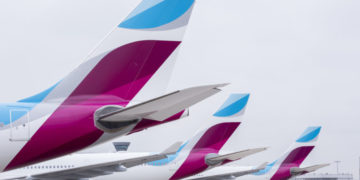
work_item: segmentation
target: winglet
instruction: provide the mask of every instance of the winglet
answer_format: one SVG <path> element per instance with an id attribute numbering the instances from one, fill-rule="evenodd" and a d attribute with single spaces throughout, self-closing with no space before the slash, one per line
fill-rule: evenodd
<path id="1" fill-rule="evenodd" d="M 176 153 L 183 143 L 184 142 L 179 142 L 181 141 L 177 142 L 172 145 L 162 152 L 161 154 L 169 155 L 174 154 Z"/>

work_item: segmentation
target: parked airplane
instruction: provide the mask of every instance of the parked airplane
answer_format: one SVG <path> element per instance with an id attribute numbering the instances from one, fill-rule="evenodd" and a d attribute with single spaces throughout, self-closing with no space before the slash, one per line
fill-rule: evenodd
<path id="1" fill-rule="evenodd" d="M 116 174 L 116 178 L 133 179 L 149 179 L 149 177 L 156 179 L 179 179 L 234 161 L 241 159 L 255 153 L 265 150 L 265 148 L 256 148 L 223 155 L 218 155 L 218 153 L 240 124 L 240 122 L 228 122 L 215 125 L 206 130 L 200 132 L 194 137 L 182 145 L 177 149 L 176 153 L 170 154 L 177 145 L 173 145 L 170 149 L 159 155 L 150 155 L 147 153 L 107 153 L 75 154 L 66 156 L 27 167 L 6 172 L 0 174 L 0 179 L 82 179 L 93 178 L 97 176 L 108 175 L 114 172 L 121 172 L 125 171 L 130 167 L 141 164 L 147 163 L 133 171 L 129 168 L 129 172 Z M 229 118 L 236 114 L 243 113 L 249 96 L 248 94 L 232 94 L 216 114 L 227 112 Z M 128 144 L 124 144 L 114 143 L 116 148 L 123 148 L 127 149 Z M 157 161 L 155 158 L 162 159 Z M 164 154 L 168 156 L 164 158 Z"/>
<path id="2" fill-rule="evenodd" d="M 300 167 L 301 164 L 314 148 L 317 139 L 321 129 L 321 127 L 308 127 L 304 132 L 296 141 L 296 143 L 279 159 L 268 165 L 264 164 L 258 167 L 252 168 L 254 167 L 235 166 L 237 165 L 218 167 L 206 172 L 198 174 L 194 176 L 189 178 L 193 180 L 228 180 L 237 179 L 238 177 L 248 175 L 243 179 L 259 179 L 282 180 L 286 180 L 296 176 L 301 175 L 312 172 L 329 165 L 330 164 L 322 164 L 301 168 Z M 253 177 L 250 176 L 251 173 Z"/>
<path id="3" fill-rule="evenodd" d="M 0 171 L 10 170 L 65 155 L 82 149 L 95 144 L 101 143 L 113 138 L 143 130 L 143 129 L 182 118 L 187 115 L 186 108 L 220 91 L 218 88 L 224 85 L 215 85 L 196 87 L 174 92 L 166 95 L 155 98 L 154 93 L 160 87 L 165 87 L 160 83 L 163 78 L 167 78 L 173 64 L 194 5 L 194 0 L 144 0 L 90 55 L 85 62 L 63 79 L 50 88 L 36 95 L 11 103 L 0 105 L 0 150 Z M 135 100 L 143 102 L 136 105 Z"/>

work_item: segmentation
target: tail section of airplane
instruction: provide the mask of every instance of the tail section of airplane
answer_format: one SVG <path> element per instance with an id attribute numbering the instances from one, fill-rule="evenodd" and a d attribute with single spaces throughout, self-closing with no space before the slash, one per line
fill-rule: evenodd
<path id="1" fill-rule="evenodd" d="M 176 154 L 170 156 L 166 159 L 161 160 L 152 162 L 147 164 L 154 166 L 159 166 L 166 165 L 173 161 L 180 161 L 181 158 L 187 158 L 186 155 L 198 155 L 198 152 L 202 154 L 217 153 L 230 137 L 236 129 L 240 124 L 240 121 L 235 123 L 224 123 L 218 124 L 213 126 L 208 129 L 200 131 L 193 137 L 182 145 L 178 150 Z M 202 157 L 204 162 L 205 162 L 204 157 Z M 195 152 L 197 154 L 192 154 Z"/>
<path id="2" fill-rule="evenodd" d="M 185 160 L 178 169 L 173 176 L 169 179 L 179 179 L 187 177 L 195 174 L 207 169 L 210 165 L 207 165 L 205 160 L 207 156 L 213 154 L 217 154 L 223 146 L 228 140 L 240 124 L 240 122 L 230 122 L 228 123 L 223 123 L 215 125 L 205 131 L 200 132 L 188 142 L 184 148 L 184 153 L 188 154 Z"/>
<path id="3" fill-rule="evenodd" d="M 218 124 L 208 129 L 199 132 L 192 138 L 181 146 L 176 154 L 170 156 L 166 159 L 161 160 L 152 162 L 147 164 L 154 166 L 161 166 L 166 165 L 173 161 L 179 161 L 183 158 L 188 158 L 189 160 L 184 162 L 182 169 L 184 169 L 187 165 L 193 158 L 192 156 L 197 155 L 198 152 L 203 155 L 198 157 L 205 163 L 205 159 L 207 155 L 212 154 L 216 154 L 226 142 L 231 135 L 240 124 L 240 122 L 231 122 L 229 123 L 224 123 Z M 235 117 L 244 113 L 245 108 L 249 98 L 249 94 L 231 94 L 222 106 L 218 110 L 214 115 L 216 117 Z M 173 176 L 175 179 L 180 177 L 180 172 Z M 235 156 L 239 156 L 238 153 L 235 153 L 230 157 Z M 203 166 L 209 166 L 208 164 L 200 164 Z M 250 152 L 244 151 L 245 154 Z M 237 114 L 234 116 L 232 115 Z M 186 156 L 189 155 L 189 157 Z M 180 171 L 186 171 L 182 170 Z"/>
<path id="4" fill-rule="evenodd" d="M 79 150 L 94 143 L 105 133 L 94 126 L 93 113 L 101 107 L 108 105 L 114 105 L 125 107 L 136 99 L 140 101 L 156 97 L 161 89 L 165 89 L 164 78 L 169 78 L 180 45 L 194 5 L 194 0 L 143 0 L 129 16 L 114 29 L 86 59 L 87 60 L 67 76 L 50 88 L 36 95 L 20 100 L 19 103 L 26 103 L 30 104 L 27 110 L 31 115 L 29 122 L 42 118 L 42 124 L 31 128 L 35 133 L 16 156 L 9 163 L 5 169 L 10 169 L 48 159 Z M 40 109 L 38 105 L 44 103 L 52 103 L 46 110 Z M 11 128 L 5 122 L 2 128 Z M 16 119 L 12 119 L 13 125 L 16 125 Z M 64 132 L 72 132 L 67 134 Z"/>
<path id="5" fill-rule="evenodd" d="M 293 176 L 293 174 L 291 174 L 291 169 L 294 168 L 298 168 L 301 164 L 314 148 L 315 147 L 315 143 L 317 140 L 321 129 L 320 125 L 315 127 L 308 127 L 303 133 L 296 141 L 294 145 L 282 156 L 277 160 L 274 162 L 270 164 L 264 169 L 254 174 L 257 175 L 263 175 L 269 173 L 271 169 L 275 169 L 275 173 L 272 175 L 271 180 L 284 180 L 289 178 Z M 273 168 L 277 167 L 277 169 Z"/>
<path id="6" fill-rule="evenodd" d="M 182 150 L 179 154 L 179 156 L 184 155 L 182 156 L 185 160 L 178 169 L 173 175 L 170 179 L 179 179 L 187 177 L 196 174 L 214 166 L 226 163 L 236 159 L 239 159 L 250 154 L 257 152 L 259 152 L 258 149 L 254 150 L 237 152 L 236 153 L 220 156 L 218 154 L 221 149 L 235 131 L 242 122 L 225 122 L 213 126 L 206 130 L 200 132 L 189 141 L 184 146 Z M 243 114 L 249 98 L 249 94 L 231 94 L 229 97 L 213 116 L 217 117 L 226 118 L 236 117 Z"/>
<path id="7" fill-rule="evenodd" d="M 281 180 L 286 179 L 293 176 L 293 174 L 291 174 L 291 168 L 298 168 L 315 147 L 315 143 L 317 140 L 321 129 L 320 125 L 315 127 L 308 127 L 303 133 L 296 141 L 294 147 L 281 158 L 280 159 L 281 164 L 280 165 L 278 169 L 272 177 L 271 180 Z"/>
<path id="8" fill-rule="evenodd" d="M 320 133 L 321 127 L 319 126 L 313 127 L 308 127 L 303 133 L 296 141 L 295 143 L 290 150 L 290 151 L 287 152 L 278 160 L 283 162 L 281 164 L 301 166 L 300 165 L 305 159 L 313 149 Z"/>

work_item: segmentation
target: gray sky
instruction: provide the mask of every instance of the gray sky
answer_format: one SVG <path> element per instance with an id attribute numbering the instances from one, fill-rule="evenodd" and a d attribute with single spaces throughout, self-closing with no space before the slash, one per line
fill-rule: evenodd
<path id="1" fill-rule="evenodd" d="M 223 149 L 231 151 L 244 149 L 249 147 L 270 146 L 268 151 L 243 160 L 238 163 L 255 165 L 265 161 L 271 161 L 280 156 L 306 127 L 312 125 L 322 125 L 323 129 L 316 149 L 306 161 L 305 165 L 341 160 L 340 172 L 350 172 L 358 176 L 358 159 L 360 155 L 360 121 L 359 105 L 360 101 L 360 21 L 359 0 L 275 0 L 271 1 L 259 0 L 198 0 L 183 43 L 170 85 L 169 90 L 178 89 L 196 85 L 228 82 L 232 83 L 224 91 L 191 109 L 191 117 L 178 122 L 155 128 L 139 134 L 124 138 L 122 140 L 134 139 L 134 146 L 141 146 L 138 150 L 160 151 L 173 142 L 179 140 L 185 140 L 199 129 L 220 121 L 210 116 L 219 107 L 230 92 L 248 92 L 252 95 L 240 130 Z M 112 27 L 118 24 L 137 4 L 140 0 L 79 0 L 75 1 L 71 0 L 0 0 L 0 62 L 1 102 L 11 102 L 38 92 L 52 85 L 74 69 Z M 322 170 L 322 172 L 336 172 L 333 165 Z M 153 144 L 149 146 L 149 135 Z"/>

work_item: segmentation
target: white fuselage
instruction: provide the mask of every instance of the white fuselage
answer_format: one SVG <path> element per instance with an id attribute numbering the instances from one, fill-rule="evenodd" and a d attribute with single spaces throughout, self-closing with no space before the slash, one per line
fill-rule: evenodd
<path id="1" fill-rule="evenodd" d="M 150 155 L 152 153 L 94 153 L 84 154 L 78 153 L 80 154 L 73 154 L 59 158 L 51 160 L 25 167 L 5 172 L 0 173 L 0 179 L 5 179 L 21 177 L 28 177 L 43 173 L 48 173 L 55 172 L 60 170 L 77 168 L 82 167 L 99 164 L 102 163 L 111 162 L 119 160 L 123 160 Z"/>
<path id="2" fill-rule="evenodd" d="M 145 164 L 135 167 L 129 169 L 125 172 L 115 173 L 111 175 L 103 176 L 95 178 L 93 179 L 104 180 L 116 179 L 137 180 L 147 180 L 151 179 L 162 180 L 167 180 L 171 178 L 173 174 L 177 171 L 181 164 L 179 163 L 170 163 L 170 164 L 162 166 L 154 166 L 146 164 Z"/>

